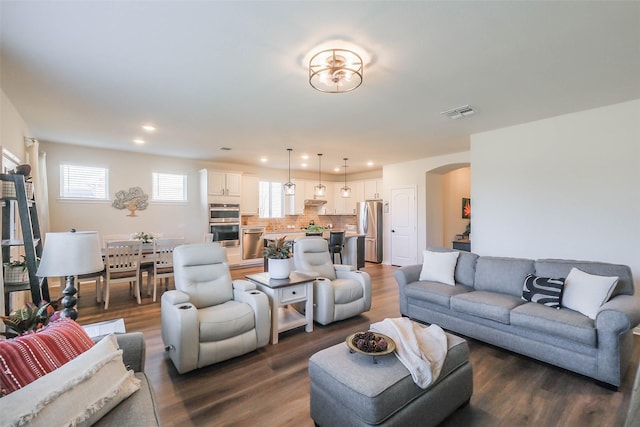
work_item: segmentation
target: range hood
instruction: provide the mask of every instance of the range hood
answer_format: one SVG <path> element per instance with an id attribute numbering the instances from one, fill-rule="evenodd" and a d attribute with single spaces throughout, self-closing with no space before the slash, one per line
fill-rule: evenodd
<path id="1" fill-rule="evenodd" d="M 304 205 L 307 206 L 320 206 L 327 203 L 327 201 L 326 200 L 316 199 L 305 199 L 304 201 Z"/>

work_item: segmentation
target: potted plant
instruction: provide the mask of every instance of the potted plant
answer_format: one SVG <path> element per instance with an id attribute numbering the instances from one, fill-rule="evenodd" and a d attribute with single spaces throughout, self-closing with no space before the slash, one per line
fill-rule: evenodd
<path id="1" fill-rule="evenodd" d="M 10 262 L 4 263 L 4 281 L 7 283 L 18 283 L 27 281 L 27 267 L 25 255 L 21 255 L 21 259 L 17 260 L 11 260 Z"/>
<path id="2" fill-rule="evenodd" d="M 321 236 L 324 231 L 324 227 L 313 224 L 311 224 L 306 228 L 304 228 L 305 231 L 307 236 L 316 235 Z"/>
<path id="3" fill-rule="evenodd" d="M 60 317 L 60 311 L 57 311 L 61 298 L 56 301 L 49 303 L 43 299 L 38 306 L 31 302 L 27 302 L 23 308 L 14 311 L 8 316 L 0 316 L 3 322 L 7 328 L 6 332 L 0 334 L 9 337 L 21 335 L 31 331 L 37 330 L 45 326 L 50 322 L 56 320 Z"/>
<path id="4" fill-rule="evenodd" d="M 284 279 L 289 277 L 290 269 L 289 259 L 292 255 L 292 241 L 286 241 L 286 235 L 279 238 L 274 240 L 273 240 L 263 249 L 262 253 L 268 260 L 268 270 L 270 278 L 279 279 Z"/>

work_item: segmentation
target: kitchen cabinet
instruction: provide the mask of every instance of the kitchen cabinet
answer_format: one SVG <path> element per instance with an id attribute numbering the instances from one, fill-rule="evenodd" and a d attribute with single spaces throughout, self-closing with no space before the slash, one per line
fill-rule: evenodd
<path id="1" fill-rule="evenodd" d="M 334 191 L 334 183 L 328 182 L 322 182 L 326 187 L 325 195 L 319 198 L 326 201 L 326 203 L 318 207 L 318 215 L 331 215 L 335 214 Z M 314 183 L 313 186 L 317 185 L 317 183 Z"/>
<path id="2" fill-rule="evenodd" d="M 365 180 L 364 183 L 365 196 L 365 200 L 380 199 L 382 198 L 383 185 L 383 181 L 380 179 L 372 179 L 368 180 Z"/>
<path id="3" fill-rule="evenodd" d="M 209 170 L 207 176 L 207 190 L 209 195 L 212 196 L 240 197 L 242 183 L 241 174 L 237 173 L 229 173 L 217 172 Z"/>
<path id="4" fill-rule="evenodd" d="M 357 207 L 357 202 L 366 200 L 365 193 L 365 182 L 362 180 L 356 181 L 346 183 L 351 187 L 352 191 L 351 192 L 354 204 L 353 208 L 356 209 Z"/>
<path id="5" fill-rule="evenodd" d="M 357 199 L 352 186 L 351 196 L 347 198 L 343 198 L 342 195 L 341 188 L 344 187 L 344 183 L 333 183 L 334 191 L 334 214 L 339 215 L 355 215 L 356 211 L 356 202 L 361 200 Z"/>
<path id="6" fill-rule="evenodd" d="M 241 182 L 242 180 L 241 193 L 241 200 L 240 204 L 241 214 L 248 215 L 259 215 L 259 179 L 257 176 L 249 175 L 242 175 Z"/>

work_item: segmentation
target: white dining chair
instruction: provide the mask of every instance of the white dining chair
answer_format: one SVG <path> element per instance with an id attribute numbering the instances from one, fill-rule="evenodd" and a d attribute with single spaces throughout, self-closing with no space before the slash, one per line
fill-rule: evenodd
<path id="1" fill-rule="evenodd" d="M 140 266 L 142 246 L 142 242 L 137 240 L 125 240 L 123 241 L 112 241 L 106 242 L 105 249 L 105 269 L 103 276 L 105 281 L 104 298 L 104 309 L 108 309 L 110 298 L 111 285 L 117 283 L 129 283 L 139 304 L 141 304 L 140 289 Z"/>
<path id="2" fill-rule="evenodd" d="M 153 244 L 153 269 L 148 272 L 153 275 L 147 280 L 147 295 L 150 295 L 150 282 L 153 282 L 153 301 L 156 302 L 157 288 L 157 283 L 158 279 L 162 279 L 164 281 L 165 291 L 168 290 L 169 279 L 174 276 L 173 261 L 173 252 L 176 246 L 184 244 L 184 239 L 180 238 L 176 238 L 172 239 L 154 239 Z"/>

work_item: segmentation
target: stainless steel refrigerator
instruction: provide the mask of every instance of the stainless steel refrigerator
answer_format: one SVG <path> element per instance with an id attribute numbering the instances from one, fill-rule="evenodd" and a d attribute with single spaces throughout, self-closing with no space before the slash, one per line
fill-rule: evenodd
<path id="1" fill-rule="evenodd" d="M 365 234 L 365 261 L 381 263 L 383 258 L 382 232 L 382 218 L 383 206 L 382 201 L 376 200 L 370 200 L 362 202 L 358 202 L 357 207 L 357 220 L 358 234 Z"/>

